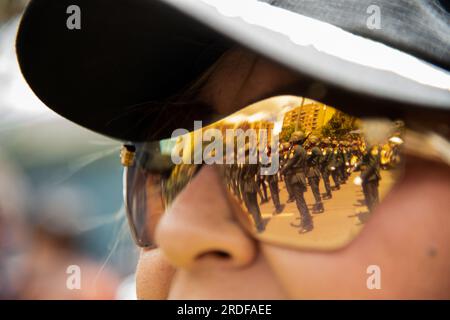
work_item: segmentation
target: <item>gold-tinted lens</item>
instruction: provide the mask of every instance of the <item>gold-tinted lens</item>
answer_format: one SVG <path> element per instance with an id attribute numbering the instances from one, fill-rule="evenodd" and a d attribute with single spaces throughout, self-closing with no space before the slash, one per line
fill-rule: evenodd
<path id="1" fill-rule="evenodd" d="M 145 199 L 145 205 L 134 205 L 136 212 L 129 214 L 131 222 L 142 226 L 133 228 L 140 231 L 138 237 L 147 237 L 143 243 L 151 241 L 152 231 L 163 211 L 161 203 L 168 205 L 183 191 L 202 165 L 213 165 L 222 173 L 230 201 L 235 205 L 235 212 L 239 220 L 252 235 L 260 240 L 291 247 L 322 250 L 336 249 L 345 245 L 359 233 L 380 201 L 389 191 L 398 178 L 401 167 L 402 122 L 367 121 L 349 116 L 329 106 L 307 99 L 289 96 L 272 98 L 250 106 L 214 124 L 176 138 L 160 142 L 158 152 L 170 157 L 172 166 L 155 177 L 155 170 L 145 188 L 147 196 L 140 196 L 135 187 L 127 189 L 134 194 L 132 203 Z M 143 168 L 150 161 L 144 161 Z"/>

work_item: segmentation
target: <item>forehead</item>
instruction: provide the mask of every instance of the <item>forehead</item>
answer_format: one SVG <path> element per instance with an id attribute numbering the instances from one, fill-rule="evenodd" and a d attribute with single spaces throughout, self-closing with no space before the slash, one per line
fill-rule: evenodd
<path id="1" fill-rule="evenodd" d="M 217 63 L 208 81 L 200 93 L 200 99 L 213 107 L 219 114 L 229 114 L 251 104 L 270 97 L 279 92 L 280 89 L 288 86 L 301 80 L 299 76 L 279 65 L 241 48 L 231 50 L 224 55 Z"/>

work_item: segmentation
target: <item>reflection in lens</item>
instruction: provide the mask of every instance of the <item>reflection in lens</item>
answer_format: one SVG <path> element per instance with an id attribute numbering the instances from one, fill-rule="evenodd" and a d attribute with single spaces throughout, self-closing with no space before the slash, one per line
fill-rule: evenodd
<path id="1" fill-rule="evenodd" d="M 278 147 L 279 164 L 278 173 L 271 175 L 265 175 L 253 165 L 232 165 L 228 167 L 225 175 L 229 192 L 251 218 L 242 221 L 252 221 L 248 228 L 260 239 L 297 248 L 330 249 L 342 247 L 358 234 L 383 196 L 388 192 L 397 178 L 401 162 L 400 150 L 402 128 L 393 126 L 388 131 L 384 125 L 378 126 L 383 132 L 376 135 L 385 137 L 376 139 L 363 130 L 364 121 L 345 114 L 335 109 L 314 101 L 309 101 L 292 108 L 283 114 Z M 258 124 L 252 123 L 253 128 L 268 126 L 261 120 Z M 269 155 L 272 151 L 268 145 L 265 150 Z M 272 165 L 268 164 L 257 164 L 261 167 Z"/>
<path id="2" fill-rule="evenodd" d="M 132 163 L 128 163 L 124 175 L 125 201 L 125 207 L 132 235 L 137 245 L 141 247 L 150 247 L 154 245 L 154 231 L 159 221 L 165 210 L 163 191 L 164 182 L 167 176 L 171 173 L 173 166 L 168 158 L 160 152 L 160 144 L 150 143 L 137 145 L 135 155 Z"/>
<path id="3" fill-rule="evenodd" d="M 193 133 L 160 143 L 159 153 L 171 154 L 174 150 L 183 159 L 184 163 L 173 165 L 156 179 L 153 175 L 152 183 L 147 183 L 145 201 L 138 205 L 142 198 L 137 189 L 143 186 L 138 174 L 128 188 L 134 195 L 129 207 L 136 208 L 136 217 L 132 215 L 131 223 L 147 225 L 144 232 L 142 227 L 134 227 L 139 236 L 152 239 L 146 232 L 152 233 L 163 210 L 162 202 L 166 206 L 171 204 L 203 165 L 214 164 L 221 173 L 232 204 L 236 206 L 237 218 L 255 237 L 272 243 L 307 249 L 330 249 L 342 247 L 357 235 L 370 217 L 380 200 L 391 188 L 397 179 L 401 166 L 402 125 L 386 125 L 386 121 L 379 125 L 375 122 L 354 118 L 331 107 L 309 99 L 289 96 L 272 98 L 252 105 L 231 116 Z M 194 134 L 215 138 L 195 142 Z M 146 216 L 147 223 L 140 221 L 137 215 Z M 194 162 L 198 155 L 203 157 L 200 164 Z M 150 197 L 147 193 L 153 189 L 158 191 Z M 206 134 L 207 129 L 214 129 L 214 134 Z M 149 212 L 156 216 L 149 220 Z M 144 211 L 141 204 L 146 202 Z M 248 133 L 253 130 L 254 136 Z"/>

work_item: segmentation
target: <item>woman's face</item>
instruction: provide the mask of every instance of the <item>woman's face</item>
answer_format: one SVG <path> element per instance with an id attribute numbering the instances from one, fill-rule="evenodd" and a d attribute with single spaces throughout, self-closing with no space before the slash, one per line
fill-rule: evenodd
<path id="1" fill-rule="evenodd" d="M 142 250 L 137 269 L 137 294 L 140 299 L 363 299 L 381 298 L 385 299 L 450 298 L 450 196 L 450 168 L 445 165 L 412 158 L 407 160 L 404 176 L 376 208 L 361 234 L 341 251 L 319 252 L 295 250 L 255 241 L 244 230 L 236 219 L 232 206 L 216 169 L 211 166 L 205 166 L 178 196 L 160 221 L 156 229 L 157 249 Z M 296 76 L 280 67 L 246 52 L 238 50 L 230 52 L 201 93 L 201 98 L 216 108 L 219 112 L 230 113 L 298 80 Z M 381 278 L 381 289 L 368 289 L 368 266 L 379 265 Z"/>

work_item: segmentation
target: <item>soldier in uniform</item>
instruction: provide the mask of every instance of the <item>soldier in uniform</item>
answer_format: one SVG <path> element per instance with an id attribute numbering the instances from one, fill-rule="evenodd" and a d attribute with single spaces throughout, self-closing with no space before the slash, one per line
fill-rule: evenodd
<path id="1" fill-rule="evenodd" d="M 333 155 L 333 150 L 329 147 L 331 143 L 331 142 L 328 138 L 324 138 L 321 142 L 322 155 L 319 166 L 324 183 L 326 194 L 321 198 L 326 199 L 331 199 L 332 197 L 330 181 L 330 170 L 329 166 Z"/>
<path id="2" fill-rule="evenodd" d="M 338 143 L 335 139 L 332 142 L 332 155 L 329 163 L 329 167 L 334 183 L 334 189 L 339 191 L 340 187 L 340 183 L 339 174 L 337 169 L 338 163 L 338 152 L 337 147 Z"/>
<path id="3" fill-rule="evenodd" d="M 336 168 L 338 172 L 338 176 L 340 181 L 340 184 L 345 184 L 346 182 L 346 153 L 344 147 L 344 141 L 340 141 L 338 145 L 337 151 L 337 155 Z"/>
<path id="4" fill-rule="evenodd" d="M 301 224 L 296 226 L 300 227 L 300 233 L 310 232 L 313 228 L 313 222 L 308 207 L 304 198 L 304 194 L 307 190 L 306 185 L 306 174 L 305 176 L 307 156 L 306 151 L 302 145 L 305 140 L 305 134 L 301 131 L 295 131 L 291 136 L 290 141 L 293 145 L 293 156 L 287 162 L 281 171 L 285 176 L 286 183 L 289 185 L 295 198 L 296 204 L 300 214 Z"/>
<path id="5" fill-rule="evenodd" d="M 359 162 L 360 162 L 362 158 L 362 153 L 359 144 L 357 140 L 356 140 L 352 142 L 351 151 L 350 166 L 352 167 L 353 171 L 359 170 Z"/>
<path id="6" fill-rule="evenodd" d="M 268 202 L 267 187 L 265 181 L 265 177 L 259 174 L 258 173 L 257 177 L 258 193 L 261 199 L 261 204 Z"/>
<path id="7" fill-rule="evenodd" d="M 284 205 L 281 205 L 279 196 L 278 175 L 278 171 L 277 173 L 268 175 L 265 176 L 265 179 L 268 183 L 272 201 L 274 205 L 276 212 L 276 213 L 280 213 L 284 210 Z M 270 145 L 268 148 L 267 155 L 270 160 L 271 154 L 271 150 Z M 271 169 L 271 163 L 268 163 L 266 166 Z"/>
<path id="8" fill-rule="evenodd" d="M 282 167 L 287 163 L 291 156 L 291 146 L 289 142 L 285 142 L 284 144 L 283 142 L 283 152 L 281 157 L 280 158 L 280 167 Z M 286 189 L 288 193 L 288 198 L 287 203 L 294 202 L 295 200 L 290 184 L 287 183 L 286 179 L 284 179 L 286 187 Z M 284 175 L 280 170 L 280 177 Z"/>
<path id="9" fill-rule="evenodd" d="M 249 212 L 253 217 L 257 229 L 260 233 L 264 230 L 264 224 L 258 203 L 257 197 L 258 189 L 256 178 L 260 173 L 258 164 L 249 164 L 249 154 L 256 151 L 247 144 L 245 147 L 245 162 L 242 166 L 239 173 L 240 179 L 240 188 L 242 195 L 243 200 L 246 207 Z"/>
<path id="10" fill-rule="evenodd" d="M 321 176 L 319 168 L 322 153 L 318 146 L 319 142 L 318 137 L 314 136 L 310 136 L 308 140 L 310 148 L 307 159 L 307 174 L 308 181 L 314 196 L 315 204 L 313 208 L 313 212 L 320 213 L 324 211 L 324 209 L 321 197 L 319 186 L 320 178 Z"/>
<path id="11" fill-rule="evenodd" d="M 344 175 L 346 180 L 347 180 L 350 174 L 350 168 L 351 152 L 350 145 L 349 141 L 344 141 L 343 145 L 343 149 L 344 167 Z"/>
<path id="12" fill-rule="evenodd" d="M 368 148 L 363 157 L 361 163 L 361 184 L 365 198 L 368 209 L 372 211 L 374 207 L 379 201 L 379 195 L 378 190 L 379 180 L 381 179 L 380 172 L 380 162 L 378 149 L 377 145 L 371 148 Z"/>
<path id="13" fill-rule="evenodd" d="M 282 167 L 283 163 L 283 144 L 281 143 L 279 143 L 278 151 L 279 153 L 279 169 Z M 278 175 L 279 181 L 283 181 L 283 174 L 282 176 L 280 172 L 278 169 Z"/>

